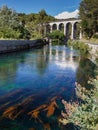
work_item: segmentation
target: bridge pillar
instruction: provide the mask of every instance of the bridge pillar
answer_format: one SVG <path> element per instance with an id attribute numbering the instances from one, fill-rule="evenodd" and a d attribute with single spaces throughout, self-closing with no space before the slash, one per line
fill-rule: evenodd
<path id="1" fill-rule="evenodd" d="M 71 38 L 73 41 L 74 37 L 74 23 L 72 23 L 72 27 L 71 34 Z"/>
<path id="2" fill-rule="evenodd" d="M 80 31 L 79 38 L 81 41 L 82 37 L 82 31 L 80 26 Z"/>
<path id="3" fill-rule="evenodd" d="M 64 34 L 66 37 L 66 24 L 64 24 Z"/>
<path id="4" fill-rule="evenodd" d="M 59 24 L 57 24 L 57 30 L 59 30 Z"/>
<path id="5" fill-rule="evenodd" d="M 54 31 L 53 30 L 53 26 L 55 23 L 56 27 L 56 28 L 54 29 L 59 30 L 60 23 L 61 24 L 65 25 L 64 26 L 64 34 L 66 37 L 67 31 L 67 25 L 69 22 L 72 26 L 71 30 L 71 34 L 70 38 L 73 39 L 74 39 L 74 34 L 75 30 L 74 32 L 75 27 L 75 23 L 78 23 L 82 20 L 70 20 L 66 21 L 62 21 L 58 22 L 57 20 L 57 22 L 53 22 L 49 23 L 50 27 L 50 32 Z M 80 30 L 79 38 L 81 39 L 82 37 L 82 31 Z"/>
<path id="6" fill-rule="evenodd" d="M 50 33 L 52 33 L 52 24 L 50 27 Z"/>

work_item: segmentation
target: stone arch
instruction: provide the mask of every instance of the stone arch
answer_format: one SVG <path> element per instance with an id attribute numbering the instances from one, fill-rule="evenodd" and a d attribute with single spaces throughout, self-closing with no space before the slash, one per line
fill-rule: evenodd
<path id="1" fill-rule="evenodd" d="M 72 25 L 72 24 L 73 23 L 69 22 L 67 23 L 66 24 L 66 33 L 65 31 L 66 38 L 71 38 Z"/>
<path id="2" fill-rule="evenodd" d="M 75 22 L 73 26 L 73 38 L 75 39 L 79 39 L 80 27 L 80 26 L 79 22 Z"/>
<path id="3" fill-rule="evenodd" d="M 49 28 L 48 31 L 49 29 L 51 33 L 53 30 L 64 30 L 64 34 L 68 40 L 70 37 L 72 39 L 77 38 L 77 33 L 79 35 L 78 38 L 81 39 L 82 37 L 82 33 L 83 33 L 79 25 L 78 27 L 78 31 L 77 28 L 77 24 L 80 23 L 81 20 L 69 20 L 71 21 L 66 21 L 54 22 L 48 23 L 49 25 L 48 24 Z M 63 28 L 65 29 L 62 29 Z"/>
<path id="4" fill-rule="evenodd" d="M 46 26 L 46 34 L 51 32 L 51 26 L 52 25 L 48 24 Z"/>
<path id="5" fill-rule="evenodd" d="M 57 24 L 53 24 L 52 27 L 52 31 L 55 30 L 57 30 Z"/>
<path id="6" fill-rule="evenodd" d="M 59 30 L 63 32 L 64 32 L 64 25 L 65 24 L 61 23 L 59 25 Z"/>

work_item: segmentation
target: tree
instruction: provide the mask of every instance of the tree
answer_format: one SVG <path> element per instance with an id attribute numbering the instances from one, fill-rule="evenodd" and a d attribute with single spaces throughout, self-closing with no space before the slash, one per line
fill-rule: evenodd
<path id="1" fill-rule="evenodd" d="M 84 33 L 85 31 L 86 36 L 90 38 L 97 32 L 98 32 L 98 0 L 82 0 L 82 3 L 81 1 L 79 10 L 80 14 L 80 17 L 82 21 L 81 23 Z"/>
<path id="2" fill-rule="evenodd" d="M 55 18 L 47 14 L 45 10 L 43 9 L 37 14 L 33 13 L 29 14 L 22 13 L 18 13 L 18 17 L 19 21 L 23 24 L 21 25 L 24 25 L 26 29 L 30 32 L 31 38 L 39 38 L 43 37 L 44 34 L 45 36 L 44 31 L 45 27 L 45 23 L 47 23 L 51 21 L 54 21 L 55 19 Z"/>
<path id="3" fill-rule="evenodd" d="M 63 32 L 58 30 L 54 30 L 53 32 L 49 34 L 49 37 L 52 39 L 64 40 L 64 33 Z"/>
<path id="4" fill-rule="evenodd" d="M 18 13 L 14 10 L 10 8 L 9 8 L 5 5 L 0 8 L 0 38 L 5 38 L 20 39 L 24 39 L 37 38 L 41 38 L 44 34 L 45 23 L 49 22 L 55 19 L 55 18 L 47 14 L 45 10 L 42 9 L 38 14 L 30 13 L 32 14 Z"/>
<path id="5" fill-rule="evenodd" d="M 26 26 L 27 30 L 29 30 L 31 37 L 31 38 L 36 39 L 37 39 L 41 38 L 41 36 L 39 32 L 39 28 L 35 21 L 30 21 L 32 22 L 27 22 Z"/>
<path id="6" fill-rule="evenodd" d="M 5 5 L 1 7 L 0 10 L 0 30 L 1 34 L 0 32 L 0 37 L 5 38 L 15 37 L 15 31 L 12 29 L 18 25 L 17 18 L 17 14 L 14 10 L 10 9 Z M 20 32 L 17 32 L 17 36 L 19 33 Z"/>
<path id="7" fill-rule="evenodd" d="M 16 11 L 10 8 L 9 8 L 5 5 L 1 7 L 0 10 L 0 38 L 7 38 L 18 39 L 22 38 L 20 39 L 28 39 L 30 38 L 30 34 L 28 30 L 25 28 L 25 24 L 22 24 L 24 23 L 20 21 L 18 17 L 18 13 L 16 13 Z"/>
<path id="8" fill-rule="evenodd" d="M 43 9 L 39 12 L 37 22 L 39 25 L 39 32 L 43 37 L 44 33 L 44 30 L 46 25 L 45 24 L 51 21 L 54 21 L 55 19 L 55 18 L 47 14 L 45 10 Z"/>

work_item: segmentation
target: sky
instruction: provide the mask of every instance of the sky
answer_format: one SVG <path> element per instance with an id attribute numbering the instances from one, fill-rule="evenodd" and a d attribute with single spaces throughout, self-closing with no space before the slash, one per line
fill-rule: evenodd
<path id="1" fill-rule="evenodd" d="M 42 9 L 44 9 L 47 13 L 48 14 L 53 16 L 57 16 L 59 14 L 63 12 L 72 12 L 79 8 L 79 5 L 82 0 L 0 0 L 0 7 L 4 5 L 7 5 L 8 7 L 13 9 L 17 11 L 15 12 L 20 12 L 28 14 L 31 13 L 37 13 Z"/>

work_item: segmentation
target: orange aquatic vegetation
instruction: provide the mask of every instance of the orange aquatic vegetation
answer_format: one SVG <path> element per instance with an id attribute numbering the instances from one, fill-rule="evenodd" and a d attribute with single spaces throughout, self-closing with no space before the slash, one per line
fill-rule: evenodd
<path id="1" fill-rule="evenodd" d="M 48 106 L 45 104 L 42 105 L 28 113 L 30 115 L 35 112 L 40 110 Z"/>
<path id="2" fill-rule="evenodd" d="M 30 104 L 28 103 L 33 101 L 33 97 L 31 96 L 30 96 L 28 97 L 22 101 L 20 102 L 16 105 L 15 104 L 16 107 L 20 105 L 21 106 L 23 106 L 21 107 L 28 105 L 26 104 Z M 0 110 L 4 110 L 3 111 L 5 110 L 5 107 L 6 109 L 8 105 L 9 107 L 11 103 L 12 105 L 13 101 L 9 101 L 7 102 L 6 102 L 2 105 L 0 106 Z M 23 97 L 21 96 L 19 96 L 16 100 L 18 101 L 19 100 Z"/>
<path id="3" fill-rule="evenodd" d="M 56 100 L 52 101 L 48 107 L 43 110 L 46 111 L 47 111 L 47 117 L 49 117 L 53 115 L 56 108 L 58 107 L 56 101 L 54 101 Z"/>
<path id="4" fill-rule="evenodd" d="M 47 106 L 48 105 L 44 104 L 39 107 L 35 109 L 28 113 L 28 115 L 32 115 L 30 116 L 35 119 L 39 119 L 41 121 L 39 118 L 39 114 L 41 110 L 47 107 Z"/>
<path id="5" fill-rule="evenodd" d="M 10 107 L 4 112 L 2 116 L 13 120 L 17 118 L 23 111 L 24 110 L 18 110 L 20 106 L 12 106 Z"/>
<path id="6" fill-rule="evenodd" d="M 40 111 L 35 111 L 31 114 L 33 118 L 38 119 L 39 119 L 39 115 Z"/>
<path id="7" fill-rule="evenodd" d="M 26 110 L 27 106 L 26 108 L 26 105 L 33 101 L 33 97 L 31 96 L 28 97 L 24 100 L 18 104 L 14 106 L 12 106 L 6 109 L 3 113 L 3 117 L 9 118 L 14 120 L 15 119 L 22 113 Z M 5 104 L 6 105 L 9 103 Z"/>

